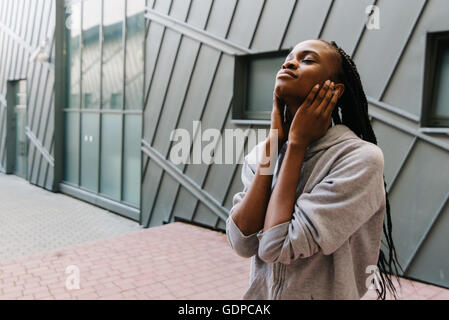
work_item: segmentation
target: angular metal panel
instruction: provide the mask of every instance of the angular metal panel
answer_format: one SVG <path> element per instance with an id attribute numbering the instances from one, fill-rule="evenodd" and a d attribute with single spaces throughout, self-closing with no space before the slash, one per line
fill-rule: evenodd
<path id="1" fill-rule="evenodd" d="M 257 25 L 259 20 L 260 15 L 263 9 L 264 4 L 266 0 L 238 0 L 237 6 L 232 23 L 229 33 L 228 38 L 231 41 L 243 46 L 251 48 L 251 42 L 257 29 Z"/>
<path id="2" fill-rule="evenodd" d="M 285 31 L 288 26 L 290 16 L 295 5 L 296 0 L 268 0 L 266 3 L 255 34 L 252 45 L 252 49 L 259 51 L 270 51 L 279 49 Z"/>
<path id="3" fill-rule="evenodd" d="M 237 4 L 237 0 L 214 0 L 208 23 L 206 30 L 210 33 L 223 38 L 226 38 L 230 26 L 232 21 Z"/>
<path id="4" fill-rule="evenodd" d="M 449 165 L 446 152 L 425 142 L 420 141 L 416 145 L 395 184 L 395 186 L 390 194 L 390 203 L 394 232 L 393 236 L 401 263 L 404 264 L 409 258 L 432 219 L 438 213 L 437 210 L 442 203 L 449 188 L 449 181 L 446 174 L 440 174 L 449 172 Z"/>
<path id="5" fill-rule="evenodd" d="M 156 123 L 154 143 L 151 145 L 161 152 L 164 156 L 168 156 L 168 149 L 170 145 L 169 141 L 171 133 L 175 128 L 178 116 L 182 109 L 183 102 L 187 93 L 190 78 L 192 74 L 194 64 L 200 44 L 188 38 L 183 38 L 179 50 L 178 56 L 174 67 L 173 74 L 171 78 L 170 85 L 167 90 L 163 104 L 159 121 Z"/>
<path id="6" fill-rule="evenodd" d="M 160 93 L 166 91 L 170 81 L 171 71 L 173 67 L 181 37 L 181 35 L 170 30 L 166 30 L 164 39 L 159 56 L 158 62 L 154 71 L 154 76 L 151 87 L 149 89 L 149 95 L 147 105 L 144 116 L 144 138 L 151 143 L 152 140 L 155 133 L 154 130 L 160 114 L 164 96 L 164 95 Z"/>
<path id="7" fill-rule="evenodd" d="M 367 19 L 367 15 L 365 13 L 365 8 L 369 5 L 373 4 L 375 0 L 336 0 L 328 17 L 322 33 L 321 38 L 329 41 L 333 40 L 349 54 L 353 52 L 358 41 L 358 39 Z"/>
<path id="8" fill-rule="evenodd" d="M 192 2 L 187 20 L 187 23 L 195 27 L 203 29 L 205 26 L 207 22 L 211 6 L 213 5 L 213 1 L 211 0 L 192 0 Z"/>
<path id="9" fill-rule="evenodd" d="M 181 128 L 187 131 L 192 138 L 193 134 L 193 121 L 200 119 L 211 85 L 212 86 L 220 56 L 219 52 L 203 45 L 199 51 L 197 60 L 187 95 L 183 104 L 182 113 L 178 115 L 179 117 L 177 128 Z M 162 213 L 167 220 L 173 212 L 173 205 L 179 191 L 180 185 L 176 182 L 168 175 L 164 174 L 161 181 L 159 195 L 156 201 L 151 219 L 157 220 Z M 161 213 L 157 211 L 159 207 L 168 208 L 167 212 Z M 178 168 L 184 170 L 187 165 L 179 163 Z M 170 142 L 170 149 L 174 143 Z M 172 192 L 165 192 L 168 190 L 172 190 Z M 171 154 L 168 151 L 168 156 Z"/>
<path id="10" fill-rule="evenodd" d="M 52 61 L 48 63 L 37 60 L 30 61 L 31 55 L 48 35 L 54 34 L 55 0 L 20 1 L 6 0 L 2 2 L 2 11 L 0 23 L 1 42 L 0 79 L 0 96 L 6 96 L 6 84 L 8 80 L 27 79 L 27 103 L 28 129 L 34 140 L 29 139 L 28 148 L 28 177 L 31 183 L 44 187 L 53 185 L 52 168 L 47 161 L 48 156 L 43 157 L 41 151 L 49 154 L 50 142 L 53 137 L 53 125 L 48 125 L 48 119 L 54 119 L 49 116 L 54 93 L 53 89 L 54 81 Z M 5 142 L 0 133 L 0 155 L 4 154 Z M 37 141 L 39 148 L 35 146 L 33 141 Z M 45 50 L 51 50 L 48 46 Z M 50 46 L 52 45 L 50 35 Z"/>
<path id="11" fill-rule="evenodd" d="M 223 56 L 216 78 L 209 97 L 207 106 L 201 119 L 202 130 L 204 131 L 208 128 L 220 128 L 227 114 L 232 95 L 233 60 L 227 56 Z M 193 200 L 191 195 L 183 189 L 181 189 L 174 208 L 174 213 L 177 217 L 179 211 L 183 213 L 183 218 L 193 215 L 193 211 L 196 205 L 196 201 Z M 201 163 L 203 164 L 189 164 L 185 170 L 185 174 L 193 180 L 199 185 L 201 185 L 209 165 Z"/>
<path id="12" fill-rule="evenodd" d="M 444 30 L 449 30 L 449 22 L 447 10 L 441 8 L 447 8 L 447 1 L 443 0 L 430 0 L 413 35 L 396 71 L 392 77 L 391 82 L 386 91 L 383 100 L 387 103 L 401 108 L 417 115 L 421 114 L 422 97 L 424 61 L 426 38 L 426 33 Z"/>
<path id="13" fill-rule="evenodd" d="M 424 241 L 408 270 L 405 274 L 409 277 L 417 279 L 424 279 L 429 282 L 449 288 L 449 256 L 447 232 L 449 229 L 449 202 L 447 202 L 435 223 L 428 236 Z"/>
<path id="14" fill-rule="evenodd" d="M 308 0 L 304 1 L 299 1 L 292 16 L 285 38 L 282 45 L 282 48 L 288 48 L 293 47 L 301 41 L 312 39 L 319 37 L 320 32 L 327 21 L 327 13 L 332 3 L 332 0 L 325 0 L 311 1 Z M 347 9 L 349 9 L 351 5 L 346 5 Z"/>
<path id="15" fill-rule="evenodd" d="M 172 5 L 171 11 L 170 14 L 173 18 L 179 19 L 184 21 L 187 16 L 192 0 L 175 0 Z"/>
<path id="16" fill-rule="evenodd" d="M 387 187 L 391 185 L 392 180 L 397 173 L 403 161 L 406 161 L 407 153 L 409 148 L 413 141 L 413 137 L 403 132 L 385 124 L 379 121 L 373 120 L 372 125 L 375 134 L 377 138 L 378 145 L 382 150 L 384 154 L 384 171 Z"/>
<path id="17" fill-rule="evenodd" d="M 406 44 L 407 38 L 416 18 L 418 18 L 424 0 L 414 0 L 407 2 L 406 6 L 400 1 L 378 1 L 380 22 L 379 29 L 367 30 L 364 34 L 360 42 L 356 53 L 354 59 L 365 87 L 366 94 L 373 97 L 378 98 L 381 94 L 383 89 L 383 85 L 387 80 L 390 71 L 394 66 L 396 58 L 400 54 L 402 47 Z M 389 38 L 389 42 L 384 40 Z"/>

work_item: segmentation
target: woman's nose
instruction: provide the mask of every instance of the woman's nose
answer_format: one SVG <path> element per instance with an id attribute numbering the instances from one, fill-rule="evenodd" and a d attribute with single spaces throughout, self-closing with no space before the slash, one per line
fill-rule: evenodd
<path id="1" fill-rule="evenodd" d="M 296 69 L 298 67 L 296 63 L 293 61 L 289 61 L 285 62 L 282 66 L 282 69 Z"/>

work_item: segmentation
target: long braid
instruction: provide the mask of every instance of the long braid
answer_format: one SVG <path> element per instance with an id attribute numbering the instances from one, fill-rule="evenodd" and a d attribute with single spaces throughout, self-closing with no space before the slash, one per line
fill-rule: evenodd
<path id="1" fill-rule="evenodd" d="M 345 90 L 336 107 L 333 112 L 332 117 L 335 124 L 343 124 L 347 126 L 358 136 L 362 139 L 377 145 L 377 140 L 371 125 L 368 114 L 368 102 L 364 92 L 360 76 L 358 72 L 355 64 L 349 55 L 333 41 L 330 43 L 324 40 L 318 39 L 336 50 L 341 59 L 341 68 L 336 80 L 345 85 Z M 385 300 L 387 288 L 396 300 L 396 293 L 396 289 L 392 280 L 392 276 L 395 276 L 400 286 L 398 267 L 403 273 L 403 270 L 398 261 L 397 255 L 392 236 L 392 223 L 386 182 L 384 177 L 384 185 L 386 196 L 386 220 L 384 218 L 383 231 L 386 242 L 382 244 L 388 248 L 388 258 L 381 247 L 379 254 L 378 263 L 377 265 L 380 272 L 380 288 L 376 288 L 378 299 Z M 339 114 L 339 110 L 342 115 L 341 120 Z"/>

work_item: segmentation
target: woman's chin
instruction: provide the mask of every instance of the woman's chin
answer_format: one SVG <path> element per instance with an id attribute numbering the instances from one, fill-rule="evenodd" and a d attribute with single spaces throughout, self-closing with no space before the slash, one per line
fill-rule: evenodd
<path id="1" fill-rule="evenodd" d="M 276 84 L 275 91 L 276 95 L 280 98 L 284 100 L 288 99 L 289 95 L 290 96 L 292 95 L 288 92 L 291 90 L 285 86 L 281 84 L 280 82 L 278 86 L 278 81 Z"/>

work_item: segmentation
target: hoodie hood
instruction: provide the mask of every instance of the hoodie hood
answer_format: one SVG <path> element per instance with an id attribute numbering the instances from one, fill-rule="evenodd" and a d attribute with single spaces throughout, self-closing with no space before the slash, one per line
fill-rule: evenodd
<path id="1" fill-rule="evenodd" d="M 343 124 L 337 124 L 328 129 L 325 135 L 311 143 L 307 148 L 304 160 L 305 161 L 310 158 L 315 154 L 320 151 L 328 148 L 344 141 L 351 139 L 360 139 L 350 128 Z"/>
<path id="2" fill-rule="evenodd" d="M 347 140 L 352 139 L 360 139 L 350 128 L 343 124 L 339 124 L 333 126 L 329 128 L 325 135 L 318 139 L 314 141 L 308 146 L 305 154 L 304 161 L 306 161 L 320 151 Z M 256 171 L 259 156 L 263 150 L 264 142 L 260 142 L 247 156 L 248 163 L 254 172 Z M 282 162 L 284 156 L 288 145 L 288 140 L 282 147 L 279 152 L 278 158 L 278 162 Z M 275 172 L 277 171 L 278 163 L 276 165 Z"/>
<path id="3" fill-rule="evenodd" d="M 304 158 L 303 166 L 306 161 L 312 157 L 317 153 L 321 151 L 329 148 L 344 141 L 351 139 L 360 139 L 350 128 L 343 124 L 339 124 L 333 126 L 329 128 L 325 135 L 318 139 L 314 141 L 307 147 L 306 152 Z M 278 160 L 275 166 L 274 170 L 274 174 L 271 189 L 272 191 L 276 182 L 279 171 L 279 169 L 282 164 L 288 144 L 288 140 L 283 146 L 280 151 L 278 156 Z M 296 192 L 296 199 L 299 195 L 299 187 L 300 187 L 299 183 Z"/>

